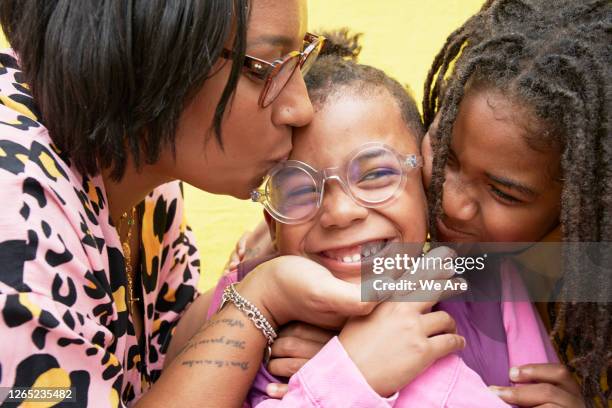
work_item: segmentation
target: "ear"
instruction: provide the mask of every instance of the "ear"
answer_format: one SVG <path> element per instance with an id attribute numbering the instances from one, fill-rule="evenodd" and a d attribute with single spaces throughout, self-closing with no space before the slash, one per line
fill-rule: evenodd
<path id="1" fill-rule="evenodd" d="M 278 250 L 276 240 L 276 233 L 277 221 L 272 218 L 268 212 L 264 210 L 263 212 L 264 218 L 265 221 L 268 227 L 269 232 L 271 239 L 272 245 L 275 250 Z"/>
<path id="2" fill-rule="evenodd" d="M 423 157 L 423 167 L 422 172 L 423 180 L 423 184 L 426 190 L 428 189 L 431 182 L 432 173 L 433 153 L 431 143 L 431 137 L 429 131 L 424 137 L 422 141 L 421 148 L 421 153 Z"/>

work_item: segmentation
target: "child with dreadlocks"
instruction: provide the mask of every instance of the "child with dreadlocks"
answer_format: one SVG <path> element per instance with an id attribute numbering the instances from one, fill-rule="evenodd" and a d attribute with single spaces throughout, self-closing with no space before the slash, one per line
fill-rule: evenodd
<path id="1" fill-rule="evenodd" d="M 499 0 L 491 1 L 450 36 L 435 60 L 426 80 L 423 107 L 425 125 L 430 128 L 423 147 L 425 157 L 431 141 L 433 161 L 424 171 L 430 202 L 430 228 L 432 236 L 439 241 L 469 241 L 473 242 L 561 240 L 565 242 L 612 242 L 612 139 L 610 132 L 612 105 L 612 3 L 608 0 Z M 612 406 L 609 382 L 612 368 L 612 307 L 608 300 L 612 278 L 608 272 L 592 299 L 605 299 L 599 302 L 549 303 L 545 312 L 558 353 L 579 379 L 587 405 Z M 578 391 L 568 372 L 558 366 L 534 365 L 514 368 L 510 377 L 517 383 L 538 383 L 494 390 L 507 402 L 523 406 L 532 406 L 552 402 L 560 406 L 584 406 L 573 395 Z M 563 295 L 570 299 L 587 283 L 572 262 L 571 253 L 564 253 Z"/>
<path id="2" fill-rule="evenodd" d="M 290 160 L 271 170 L 261 191 L 253 195 L 267 207 L 265 215 L 278 255 L 296 255 L 311 259 L 330 270 L 337 278 L 350 282 L 360 282 L 362 263 L 382 253 L 394 242 L 423 244 L 427 234 L 426 201 L 421 178 L 419 147 L 424 130 L 415 102 L 402 86 L 379 70 L 353 61 L 358 52 L 356 38 L 350 39 L 345 34 L 331 38 L 305 80 L 316 112 L 312 124 L 296 131 Z M 465 336 L 466 360 L 457 354 L 439 353 L 433 356 L 431 342 L 455 342 L 455 322 L 443 311 L 430 312 L 433 302 L 384 302 L 368 317 L 349 321 L 311 360 L 290 377 L 288 393 L 280 400 L 267 398 L 267 385 L 278 382 L 262 365 L 247 399 L 250 406 L 387 406 L 410 407 L 464 406 L 490 408 L 508 406 L 486 387 L 491 384 L 511 385 L 507 377 L 508 362 L 531 363 L 556 362 L 553 350 L 531 304 L 484 303 L 475 311 L 459 301 L 449 314 L 468 314 L 477 321 L 476 313 L 487 318 L 488 331 L 471 330 L 469 321 L 457 319 L 457 332 Z M 209 317 L 218 309 L 225 287 L 244 277 L 265 258 L 243 263 L 218 283 L 209 311 Z M 521 284 L 512 273 L 511 265 L 505 264 L 503 278 L 508 287 L 520 292 Z M 452 271 L 428 271 L 428 278 L 449 279 Z M 425 334 L 418 327 L 433 319 L 436 323 Z M 484 360 L 491 362 L 488 368 L 472 363 Z M 407 365 L 415 357 L 427 363 Z M 438 247 L 429 256 L 442 256 Z M 409 341 L 422 338 L 421 346 Z M 277 345 L 287 344 L 281 337 Z"/>

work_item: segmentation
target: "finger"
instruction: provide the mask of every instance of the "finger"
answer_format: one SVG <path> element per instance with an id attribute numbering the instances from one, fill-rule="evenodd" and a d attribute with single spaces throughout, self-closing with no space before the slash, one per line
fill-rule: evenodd
<path id="1" fill-rule="evenodd" d="M 241 259 L 240 255 L 236 252 L 233 252 L 230 257 L 229 262 L 229 264 L 235 264 L 239 263 Z"/>
<path id="2" fill-rule="evenodd" d="M 311 358 L 322 348 L 323 344 L 319 342 L 310 341 L 294 337 L 283 337 L 276 339 L 272 346 L 272 356 L 279 357 L 304 358 Z"/>
<path id="3" fill-rule="evenodd" d="M 421 260 L 416 270 L 412 275 L 417 279 L 447 279 L 452 277 L 455 273 L 454 269 L 450 268 L 449 265 L 453 265 L 448 260 L 456 257 L 457 255 L 453 249 L 445 246 L 440 246 L 429 251 Z"/>
<path id="4" fill-rule="evenodd" d="M 288 391 L 288 385 L 286 384 L 275 383 L 271 383 L 267 385 L 266 389 L 266 393 L 272 398 L 280 399 L 284 397 L 284 396 Z"/>
<path id="5" fill-rule="evenodd" d="M 318 321 L 317 319 L 317 324 L 324 328 L 328 330 L 335 331 L 339 332 L 344 326 L 350 317 L 349 317 L 332 312 L 327 312 L 320 315 Z"/>
<path id="6" fill-rule="evenodd" d="M 419 290 L 420 291 L 413 291 L 412 293 L 402 294 L 396 294 L 389 299 L 389 302 L 397 302 L 406 303 L 406 307 L 413 310 L 418 313 L 421 314 L 430 312 L 431 308 L 438 302 L 437 296 L 433 297 L 431 293 L 427 293 Z"/>
<path id="7" fill-rule="evenodd" d="M 248 237 L 251 234 L 247 232 L 242 235 L 237 244 L 236 249 L 236 253 L 238 258 L 241 259 L 244 257 L 246 250 L 246 244 Z"/>
<path id="8" fill-rule="evenodd" d="M 370 301 L 368 302 L 362 302 L 362 295 L 360 285 L 339 280 L 331 276 L 323 279 L 312 299 L 313 301 L 321 312 L 327 312 L 327 314 L 334 314 L 346 317 L 351 316 L 361 316 L 369 314 L 376 306 L 379 302 Z M 338 327 L 334 325 L 323 324 L 322 327 Z M 319 323 L 317 322 L 308 322 L 311 323 Z"/>
<path id="9" fill-rule="evenodd" d="M 446 333 L 455 334 L 456 332 L 456 322 L 447 312 L 443 311 L 437 311 L 435 312 L 427 313 L 421 316 L 421 321 L 423 326 L 424 334 L 428 337 L 438 334 Z"/>
<path id="10" fill-rule="evenodd" d="M 455 271 L 451 268 L 452 264 L 447 261 L 457 256 L 451 248 L 445 247 L 438 247 L 433 249 L 426 255 L 418 260 L 418 264 L 414 266 L 413 270 L 408 270 L 397 279 L 398 282 L 403 282 L 403 287 L 407 289 L 393 294 L 394 300 L 401 298 L 411 291 L 419 290 L 425 290 L 426 297 L 419 296 L 418 301 L 433 301 L 451 297 L 467 290 L 467 284 L 464 280 L 458 281 L 454 281 L 450 286 L 446 283 L 455 275 Z M 441 293 L 439 296 L 434 293 L 431 286 L 435 282 L 442 283 L 440 292 L 445 290 L 450 287 L 456 288 L 446 293 Z M 463 284 L 465 287 L 460 290 L 456 289 L 457 284 Z M 461 279 L 457 277 L 453 279 Z"/>
<path id="11" fill-rule="evenodd" d="M 327 330 L 339 332 L 344 326 L 350 317 L 348 317 L 338 312 L 329 311 L 327 312 L 321 312 L 314 314 L 308 314 L 303 317 L 305 322 L 312 324 L 316 324 L 321 327 Z"/>
<path id="12" fill-rule="evenodd" d="M 428 341 L 430 347 L 429 354 L 433 362 L 451 353 L 462 350 L 465 346 L 466 342 L 464 337 L 456 334 L 440 334 L 429 338 Z"/>
<path id="13" fill-rule="evenodd" d="M 568 392 L 575 395 L 581 395 L 581 390 L 579 385 L 572 375 L 569 369 L 564 364 L 529 364 L 518 367 L 513 367 L 510 369 L 509 376 L 512 381 L 516 383 L 528 383 L 532 382 L 541 383 L 551 383 L 556 385 Z"/>
<path id="14" fill-rule="evenodd" d="M 395 287 L 397 281 L 388 276 L 375 276 L 362 281 L 361 286 L 361 299 L 363 300 L 381 303 L 394 298 L 401 298 L 410 294 L 414 290 L 408 290 L 390 289 L 391 287 Z"/>
<path id="15" fill-rule="evenodd" d="M 526 406 L 531 407 L 546 404 L 556 404 L 562 407 L 583 407 L 582 401 L 578 398 L 557 386 L 549 383 L 540 383 L 536 384 L 528 384 L 511 387 L 500 387 L 492 386 L 488 388 L 507 403 L 513 405 Z"/>
<path id="16" fill-rule="evenodd" d="M 546 404 L 539 405 L 533 408 L 565 408 L 553 403 L 544 403 Z"/>
<path id="17" fill-rule="evenodd" d="M 438 298 L 438 302 L 439 301 L 447 300 L 467 291 L 469 289 L 468 282 L 464 278 L 458 277 L 453 278 L 448 280 L 442 281 L 445 289 Z"/>
<path id="18" fill-rule="evenodd" d="M 293 322 L 282 327 L 280 331 L 278 331 L 278 337 L 294 337 L 320 343 L 326 343 L 338 333 L 336 331 L 328 330 L 317 326 L 302 322 Z"/>
<path id="19" fill-rule="evenodd" d="M 268 364 L 268 370 L 272 375 L 284 377 L 290 377 L 294 374 L 305 364 L 309 361 L 309 359 L 299 358 L 275 358 L 270 360 Z"/>
<path id="20" fill-rule="evenodd" d="M 252 238 L 255 240 L 261 239 L 263 237 L 269 237 L 269 229 L 267 223 L 263 219 L 255 228 L 252 233 Z"/>
<path id="21" fill-rule="evenodd" d="M 229 274 L 229 273 L 237 267 L 239 263 L 228 261 L 228 262 L 224 267 L 222 274 L 225 275 Z"/>
<path id="22" fill-rule="evenodd" d="M 226 275 L 230 273 L 230 271 L 234 269 L 236 267 L 232 266 L 232 261 L 228 261 L 225 265 L 223 270 L 222 275 Z"/>
<path id="23" fill-rule="evenodd" d="M 406 281 L 395 281 L 396 285 L 391 292 L 391 296 L 388 296 L 388 300 L 396 302 L 414 302 L 423 303 L 422 307 L 418 309 L 421 311 L 425 311 L 429 309 L 438 302 L 444 291 L 445 281 L 433 280 L 415 280 L 411 278 Z"/>
<path id="24" fill-rule="evenodd" d="M 466 291 L 468 286 L 464 278 L 452 278 L 454 279 L 436 280 L 429 280 L 418 283 L 416 290 L 410 291 L 396 291 L 391 299 L 395 301 L 416 302 L 421 304 L 418 308 L 421 312 L 427 311 L 438 302 L 455 296 Z"/>

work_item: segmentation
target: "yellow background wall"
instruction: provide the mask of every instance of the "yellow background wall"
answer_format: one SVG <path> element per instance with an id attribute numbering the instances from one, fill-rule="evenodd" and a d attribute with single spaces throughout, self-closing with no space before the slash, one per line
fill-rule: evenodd
<path id="1" fill-rule="evenodd" d="M 483 0 L 309 0 L 309 25 L 312 31 L 348 27 L 354 32 L 363 32 L 362 43 L 363 47 L 360 62 L 376 66 L 412 88 L 418 102 L 421 98 L 423 82 L 435 54 L 442 45 L 447 35 L 480 8 Z M 243 232 L 254 227 L 261 219 L 261 207 L 257 204 L 224 196 L 215 196 L 186 185 L 185 193 L 188 220 L 195 233 L 202 260 L 202 278 L 199 289 L 204 290 L 214 285 L 235 243 Z M 0 46 L 7 47 L 6 41 L 0 35 Z"/>
<path id="2" fill-rule="evenodd" d="M 362 43 L 363 47 L 360 62 L 376 66 L 412 88 L 420 106 L 423 83 L 433 58 L 449 34 L 480 8 L 481 0 L 309 0 L 309 28 L 316 32 L 318 28 L 331 29 L 345 26 L 356 32 L 363 32 Z M 195 232 L 202 259 L 202 274 L 201 289 L 207 289 L 215 283 L 235 243 L 244 230 L 252 228 L 261 218 L 261 205 L 228 197 L 211 195 L 186 185 L 186 205 L 190 223 Z"/>

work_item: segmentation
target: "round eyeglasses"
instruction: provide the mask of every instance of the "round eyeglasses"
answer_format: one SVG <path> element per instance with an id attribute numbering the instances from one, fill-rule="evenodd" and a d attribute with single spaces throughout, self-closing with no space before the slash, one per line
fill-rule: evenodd
<path id="1" fill-rule="evenodd" d="M 371 142 L 361 146 L 350 155 L 348 161 L 342 166 L 317 170 L 306 163 L 294 160 L 289 160 L 278 164 L 269 171 L 260 189 L 252 191 L 251 196 L 252 201 L 262 203 L 269 214 L 279 222 L 289 224 L 297 224 L 305 222 L 315 216 L 321 207 L 326 180 L 335 180 L 340 184 L 345 193 L 361 206 L 372 208 L 382 206 L 396 198 L 404 186 L 408 172 L 421 167 L 423 163 L 422 157 L 413 154 L 403 155 L 387 145 L 377 142 Z"/>
<path id="2" fill-rule="evenodd" d="M 302 75 L 306 75 L 316 59 L 325 41 L 325 37 L 307 33 L 304 38 L 304 51 L 293 51 L 283 57 L 272 62 L 270 62 L 247 55 L 245 55 L 244 66 L 248 73 L 265 82 L 258 103 L 262 108 L 266 108 L 277 98 L 299 66 Z M 221 56 L 227 59 L 233 58 L 235 54 L 232 50 L 224 49 Z"/>

